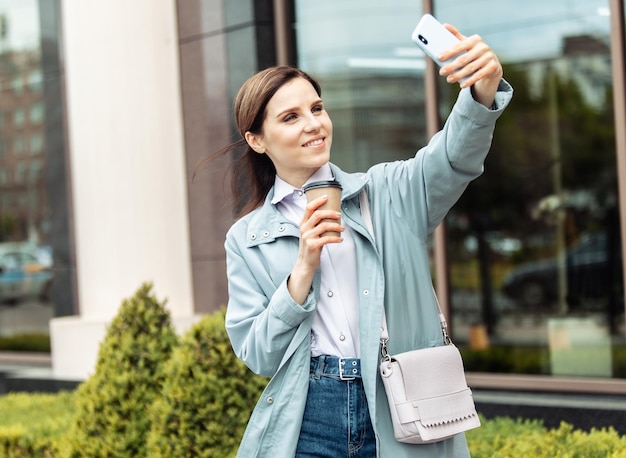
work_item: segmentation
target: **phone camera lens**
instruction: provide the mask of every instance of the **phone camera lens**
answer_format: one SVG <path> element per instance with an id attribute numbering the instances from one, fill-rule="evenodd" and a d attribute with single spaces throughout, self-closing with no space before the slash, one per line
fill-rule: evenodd
<path id="1" fill-rule="evenodd" d="M 423 44 L 427 45 L 428 44 L 428 40 L 422 35 L 420 35 L 422 34 L 418 35 L 418 38 Z"/>

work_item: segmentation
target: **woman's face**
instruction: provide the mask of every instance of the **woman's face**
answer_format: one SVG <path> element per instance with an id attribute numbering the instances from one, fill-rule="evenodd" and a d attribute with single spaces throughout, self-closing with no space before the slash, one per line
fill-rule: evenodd
<path id="1" fill-rule="evenodd" d="M 283 85 L 270 100 L 266 108 L 266 115 L 262 128 L 262 133 L 258 135 L 247 132 L 246 139 L 255 152 L 267 154 L 272 161 L 280 178 L 296 187 L 301 187 L 317 169 L 329 161 L 332 138 L 332 122 L 324 108 L 323 103 L 314 88 L 306 79 L 296 78 Z"/>

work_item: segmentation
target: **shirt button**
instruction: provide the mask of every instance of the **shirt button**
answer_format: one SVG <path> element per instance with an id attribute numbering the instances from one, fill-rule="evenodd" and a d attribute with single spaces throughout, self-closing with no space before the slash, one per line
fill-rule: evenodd
<path id="1" fill-rule="evenodd" d="M 256 240 L 257 237 L 256 234 L 251 234 L 250 236 L 251 240 Z"/>
<path id="2" fill-rule="evenodd" d="M 285 226 L 283 226 L 281 225 L 278 230 L 280 231 L 278 232 L 284 232 L 285 230 Z"/>
<path id="3" fill-rule="evenodd" d="M 339 336 L 340 341 L 345 341 L 346 337 L 344 335 L 340 335 L 340 338 Z"/>
<path id="4" fill-rule="evenodd" d="M 368 294 L 369 296 L 369 290 L 364 290 L 363 293 L 363 295 L 367 296 Z"/>
<path id="5" fill-rule="evenodd" d="M 303 191 L 299 190 L 298 193 L 299 196 L 303 196 Z"/>
<path id="6" fill-rule="evenodd" d="M 268 399 L 266 400 L 268 404 L 272 404 L 274 401 L 273 397 L 270 396 L 266 398 Z"/>
<path id="7" fill-rule="evenodd" d="M 265 231 L 263 234 L 263 235 L 265 238 L 269 237 L 270 234 L 269 231 Z"/>
<path id="8" fill-rule="evenodd" d="M 328 291 L 327 294 L 328 297 L 333 297 L 334 294 L 333 291 Z"/>

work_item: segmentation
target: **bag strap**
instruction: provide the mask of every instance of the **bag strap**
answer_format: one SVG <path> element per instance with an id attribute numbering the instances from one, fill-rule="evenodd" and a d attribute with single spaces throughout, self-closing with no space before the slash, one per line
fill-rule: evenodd
<path id="1" fill-rule="evenodd" d="M 366 189 L 365 187 L 361 190 L 359 198 L 360 200 L 361 215 L 368 230 L 373 239 L 375 239 L 371 213 Z M 380 341 L 381 343 L 381 353 L 384 360 L 390 360 L 391 358 L 387 349 L 387 342 L 389 341 L 389 337 L 385 311 L 384 306 L 383 306 Z M 447 331 L 447 322 L 441 308 L 435 291 L 433 286 L 433 292 L 438 310 L 438 315 L 442 332 L 444 339 L 444 343 L 447 345 L 453 343 Z"/>

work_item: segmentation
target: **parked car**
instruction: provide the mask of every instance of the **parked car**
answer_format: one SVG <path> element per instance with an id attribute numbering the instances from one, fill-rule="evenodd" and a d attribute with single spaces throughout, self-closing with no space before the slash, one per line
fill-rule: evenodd
<path id="1" fill-rule="evenodd" d="M 583 298 L 598 298 L 607 297 L 611 291 L 622 290 L 621 252 L 618 246 L 614 247 L 614 257 L 609 256 L 609 248 L 606 233 L 598 232 L 584 236 L 578 243 L 567 250 L 565 258 L 568 302 L 574 306 Z M 556 257 L 543 260 L 534 261 L 522 264 L 513 270 L 505 277 L 502 288 L 503 293 L 520 305 L 530 309 L 548 305 L 558 298 L 558 261 Z M 619 258 L 611 265 L 611 259 Z"/>
<path id="2" fill-rule="evenodd" d="M 28 243 L 9 243 L 0 243 L 0 302 L 14 304 L 21 300 L 29 298 L 38 298 L 44 301 L 49 300 L 49 293 L 53 275 L 50 262 L 40 257 L 38 248 Z"/>

